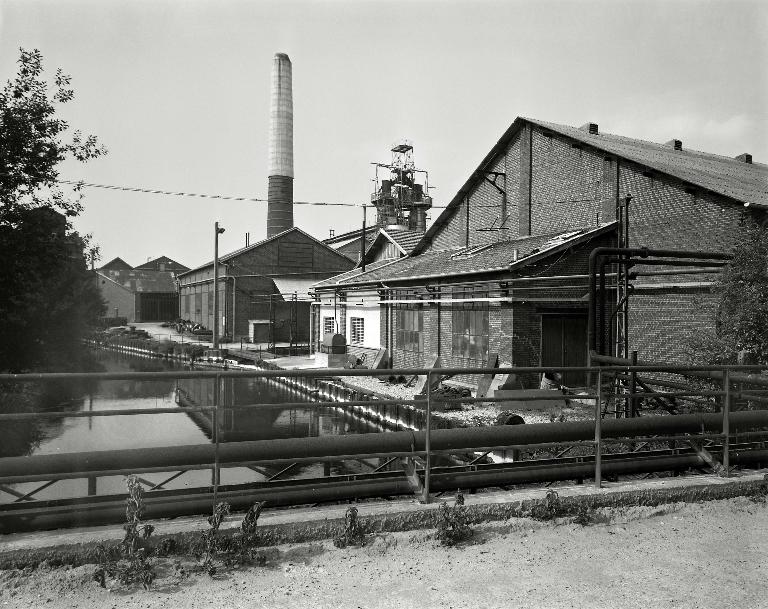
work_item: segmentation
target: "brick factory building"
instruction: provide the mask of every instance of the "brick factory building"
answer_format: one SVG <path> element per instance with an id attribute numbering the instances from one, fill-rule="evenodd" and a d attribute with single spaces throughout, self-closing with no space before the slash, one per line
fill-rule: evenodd
<path id="1" fill-rule="evenodd" d="M 219 304 L 221 315 L 219 322 L 220 336 L 230 336 L 234 340 L 245 339 L 259 343 L 289 342 L 306 344 L 309 339 L 310 298 L 308 292 L 313 283 L 348 270 L 355 265 L 352 260 L 298 228 L 294 227 L 269 238 L 219 257 Z M 211 262 L 179 275 L 179 316 L 209 329 L 213 329 L 213 284 L 214 266 Z"/>
<path id="2" fill-rule="evenodd" d="M 437 356 L 441 366 L 481 367 L 496 353 L 500 362 L 517 366 L 585 365 L 587 360 L 588 256 L 595 247 L 614 245 L 627 229 L 629 247 L 730 252 L 746 217 L 765 223 L 768 206 L 768 166 L 752 162 L 750 154 L 732 158 L 686 150 L 678 139 L 663 145 L 602 133 L 594 122 L 578 128 L 518 117 L 490 151 L 418 243 L 402 258 L 374 263 L 317 285 L 315 350 L 325 333 L 336 327 L 348 338 L 350 352 L 371 354 L 387 348 L 393 367 L 429 365 Z M 658 275 L 659 267 L 637 265 L 633 281 L 628 316 L 629 349 L 638 351 L 641 359 L 673 362 L 684 358 L 686 336 L 714 325 L 715 298 L 711 291 L 714 275 L 686 273 L 677 267 Z M 577 375 L 563 382 L 576 386 L 585 380 Z M 628 215 L 621 211 L 628 194 L 632 196 Z"/>
<path id="3" fill-rule="evenodd" d="M 101 293 L 107 305 L 106 318 L 126 317 L 128 323 L 162 321 L 172 321 L 178 316 L 178 293 L 176 287 L 176 274 L 189 268 L 163 256 L 135 268 L 120 258 L 115 258 L 95 271 Z"/>

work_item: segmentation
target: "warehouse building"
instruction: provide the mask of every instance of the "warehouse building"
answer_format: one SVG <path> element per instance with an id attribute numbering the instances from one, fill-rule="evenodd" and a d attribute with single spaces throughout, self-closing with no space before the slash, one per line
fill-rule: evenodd
<path id="1" fill-rule="evenodd" d="M 178 317 L 178 293 L 176 287 L 176 273 L 189 269 L 165 256 L 156 259 L 134 268 L 119 257 L 112 260 L 95 271 L 99 288 L 107 306 L 106 317 L 111 319 L 125 317 L 129 323 L 164 321 L 172 321 Z"/>
<path id="2" fill-rule="evenodd" d="M 438 360 L 441 366 L 481 367 L 497 356 L 500 361 L 517 366 L 585 365 L 587 358 L 588 256 L 594 248 L 626 241 L 632 247 L 730 252 L 745 217 L 765 221 L 768 204 L 768 166 L 752 162 L 749 153 L 733 158 L 686 150 L 679 139 L 660 144 L 602 133 L 594 122 L 578 128 L 519 117 L 496 143 L 408 256 L 360 269 L 316 286 L 318 315 L 322 327 L 316 342 L 331 328 L 327 318 L 351 320 L 337 326 L 355 350 L 388 349 L 393 367 L 422 366 Z M 713 274 L 657 274 L 651 267 L 637 266 L 628 313 L 628 343 L 644 360 L 679 361 L 685 354 L 685 337 L 714 325 L 715 299 L 711 293 Z M 579 384 L 585 379 L 571 378 L 566 384 Z M 357 314 L 378 308 L 379 315 Z"/>
<path id="3" fill-rule="evenodd" d="M 305 345 L 309 342 L 310 304 L 309 287 L 318 281 L 349 270 L 355 264 L 351 259 L 298 228 L 294 227 L 271 237 L 219 257 L 218 297 L 221 314 L 219 321 L 219 335 L 237 341 L 242 339 L 260 343 L 286 342 Z M 180 317 L 212 330 L 214 321 L 213 260 L 201 266 L 179 275 Z"/>

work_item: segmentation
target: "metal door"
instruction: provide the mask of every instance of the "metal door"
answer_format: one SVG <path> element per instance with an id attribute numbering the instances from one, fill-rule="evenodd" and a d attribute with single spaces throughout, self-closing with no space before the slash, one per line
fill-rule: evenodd
<path id="1" fill-rule="evenodd" d="M 573 366 L 587 366 L 587 342 L 586 338 L 587 318 L 582 315 L 542 315 L 541 333 L 542 331 L 541 366 L 546 367 Z M 572 372 L 564 375 L 562 381 L 565 386 L 580 386 L 586 384 L 586 374 L 582 372 Z"/>

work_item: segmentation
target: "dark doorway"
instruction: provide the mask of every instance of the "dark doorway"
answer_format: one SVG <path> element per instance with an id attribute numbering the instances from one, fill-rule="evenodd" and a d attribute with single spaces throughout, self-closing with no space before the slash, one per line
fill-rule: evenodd
<path id="1" fill-rule="evenodd" d="M 555 315 L 544 314 L 542 318 L 542 335 L 541 366 L 545 367 L 570 366 L 587 366 L 587 317 L 581 314 Z M 569 386 L 582 386 L 586 384 L 586 372 L 569 372 L 563 376 L 563 384 Z"/>

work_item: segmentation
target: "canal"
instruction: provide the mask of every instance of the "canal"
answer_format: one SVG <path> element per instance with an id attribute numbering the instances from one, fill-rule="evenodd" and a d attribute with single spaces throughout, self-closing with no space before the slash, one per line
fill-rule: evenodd
<path id="1" fill-rule="evenodd" d="M 0 444 L 0 457 L 69 453 L 196 444 L 213 442 L 212 415 L 187 411 L 186 407 L 212 405 L 215 379 L 147 380 L 74 381 L 45 383 L 33 392 L 32 412 L 143 409 L 178 407 L 180 413 L 53 418 L 6 422 Z M 315 406 L 310 396 L 273 380 L 250 378 L 220 380 L 220 403 L 223 408 L 220 424 L 220 438 L 222 442 L 368 433 L 385 431 L 380 425 L 339 408 Z M 186 369 L 179 363 L 157 359 L 147 359 L 106 351 L 97 351 L 95 364 L 90 371 L 125 372 L 148 372 Z M 323 464 L 299 464 L 283 475 L 288 479 L 365 472 L 379 465 L 378 460 L 333 462 L 325 471 Z M 280 473 L 284 465 L 229 468 L 221 469 L 221 484 L 231 484 L 265 481 Z M 87 479 L 59 481 L 35 493 L 33 499 L 42 500 L 83 496 L 89 493 Z M 211 484 L 211 473 L 208 469 L 185 472 L 161 488 L 168 489 L 203 487 Z M 123 476 L 100 477 L 90 491 L 100 495 L 126 492 Z M 141 474 L 146 483 L 159 484 L 175 471 Z M 40 487 L 40 482 L 9 485 L 16 492 L 28 493 Z M 0 502 L 15 501 L 15 496 L 0 492 Z M 295 404 L 289 407 L 259 407 L 263 404 Z M 247 409 L 227 409 L 233 405 L 255 405 Z"/>

